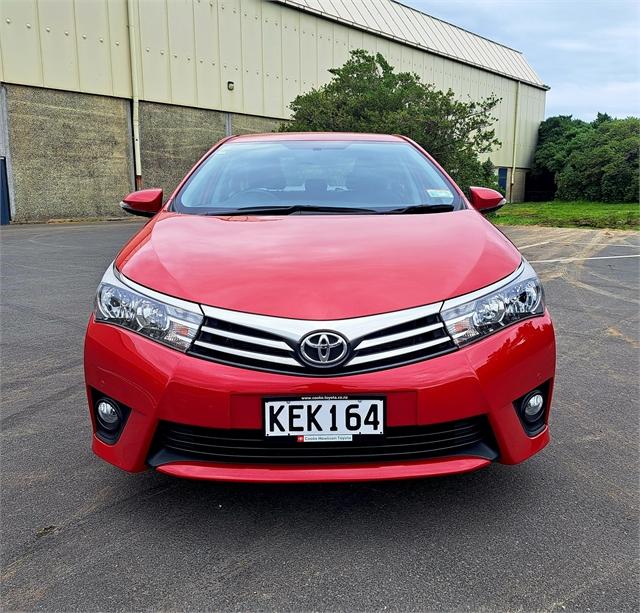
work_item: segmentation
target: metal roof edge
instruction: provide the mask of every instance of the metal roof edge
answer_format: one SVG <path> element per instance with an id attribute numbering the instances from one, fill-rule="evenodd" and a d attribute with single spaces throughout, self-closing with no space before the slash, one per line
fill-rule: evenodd
<path id="1" fill-rule="evenodd" d="M 296 0 L 269 0 L 306 13 L 312 14 L 331 21 L 348 25 L 355 28 L 399 43 L 423 51 L 500 76 L 504 78 L 546 91 L 551 90 L 547 84 L 536 82 L 494 69 L 479 63 L 474 63 L 446 53 L 391 34 L 323 11 L 300 3 Z M 511 48 L 444 21 L 437 18 L 432 18 L 458 29 L 519 54 L 524 58 L 522 52 Z M 395 0 L 391 1 L 411 10 L 415 10 Z M 419 13 L 432 17 L 431 15 L 417 11 Z"/>
<path id="2" fill-rule="evenodd" d="M 500 42 L 487 37 L 462 27 L 444 19 L 435 16 L 415 8 L 398 0 L 389 0 L 389 1 L 402 6 L 410 10 L 421 14 L 457 29 L 465 32 L 473 36 L 502 47 L 510 51 L 523 55 L 522 51 L 509 46 Z"/>

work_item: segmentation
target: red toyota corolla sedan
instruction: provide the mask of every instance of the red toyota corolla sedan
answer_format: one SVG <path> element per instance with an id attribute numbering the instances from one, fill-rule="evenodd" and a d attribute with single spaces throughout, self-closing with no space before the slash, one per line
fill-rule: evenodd
<path id="1" fill-rule="evenodd" d="M 128 472 L 153 468 L 166 474 L 197 479 L 258 482 L 353 481 L 412 478 L 470 471 L 495 463 L 519 464 L 549 443 L 548 421 L 555 371 L 555 337 L 538 276 L 514 246 L 480 214 L 505 203 L 499 192 L 471 187 L 471 203 L 438 164 L 413 141 L 399 136 L 329 133 L 235 136 L 221 141 L 199 161 L 164 206 L 160 189 L 131 193 L 121 204 L 126 211 L 153 218 L 122 250 L 101 281 L 85 338 L 85 371 L 95 454 Z"/>

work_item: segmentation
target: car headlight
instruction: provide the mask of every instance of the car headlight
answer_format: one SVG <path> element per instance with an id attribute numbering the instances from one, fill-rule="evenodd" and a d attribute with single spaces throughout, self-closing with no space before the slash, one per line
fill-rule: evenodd
<path id="1" fill-rule="evenodd" d="M 112 264 L 106 272 L 97 290 L 94 313 L 96 321 L 118 325 L 183 352 L 187 350 L 196 336 L 203 319 L 200 307 L 196 304 L 166 296 L 136 285 L 136 289 L 120 280 Z"/>
<path id="2" fill-rule="evenodd" d="M 476 292 L 446 301 L 443 305 L 441 315 L 451 337 L 458 346 L 462 346 L 526 318 L 543 314 L 544 310 L 544 296 L 542 286 L 535 272 L 525 259 L 518 270 L 506 279 Z"/>

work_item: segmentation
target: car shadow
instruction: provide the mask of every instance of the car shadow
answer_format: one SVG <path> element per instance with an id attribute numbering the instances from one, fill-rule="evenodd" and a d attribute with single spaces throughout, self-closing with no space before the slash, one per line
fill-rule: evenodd
<path id="1" fill-rule="evenodd" d="M 323 539 L 340 541 L 345 535 L 375 533 L 377 540 L 386 536 L 391 539 L 409 535 L 417 529 L 436 531 L 447 530 L 482 531 L 494 524 L 493 529 L 510 516 L 524 518 L 540 513 L 549 485 L 539 475 L 545 472 L 539 461 L 533 460 L 518 466 L 495 465 L 473 473 L 426 479 L 343 484 L 244 484 L 181 480 L 156 473 L 149 474 L 145 480 L 148 494 L 138 501 L 152 517 L 159 515 L 172 525 L 173 536 L 186 535 L 194 531 L 204 534 L 208 525 L 217 532 L 248 533 L 259 539 L 283 531 L 294 538 L 307 539 L 321 526 Z M 138 514 L 144 515 L 143 508 L 138 508 Z"/>

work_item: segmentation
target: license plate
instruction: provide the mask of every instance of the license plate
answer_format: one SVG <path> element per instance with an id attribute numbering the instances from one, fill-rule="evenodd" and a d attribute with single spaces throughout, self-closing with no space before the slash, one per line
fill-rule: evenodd
<path id="1" fill-rule="evenodd" d="M 384 431 L 384 420 L 385 400 L 381 397 L 313 396 L 308 397 L 264 398 L 264 431 L 266 437 L 297 437 L 298 442 L 351 441 L 354 435 L 382 435 Z"/>

